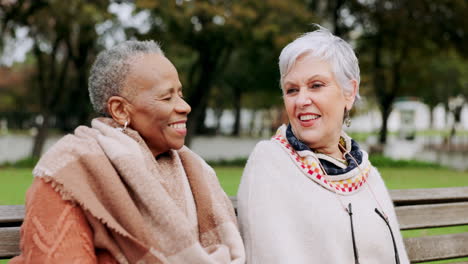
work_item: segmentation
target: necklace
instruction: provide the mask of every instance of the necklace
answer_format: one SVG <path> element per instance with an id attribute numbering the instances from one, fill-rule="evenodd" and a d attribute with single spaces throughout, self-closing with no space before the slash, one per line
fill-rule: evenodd
<path id="1" fill-rule="evenodd" d="M 338 143 L 338 147 L 342 155 L 342 158 L 337 158 L 331 155 L 318 151 L 313 150 L 314 153 L 325 156 L 325 157 L 322 158 L 329 160 L 327 161 L 330 161 L 330 159 L 338 162 L 346 166 L 348 166 L 348 163 L 345 157 L 342 149 L 346 149 L 346 142 L 344 138 L 342 137 L 341 136 Z"/>

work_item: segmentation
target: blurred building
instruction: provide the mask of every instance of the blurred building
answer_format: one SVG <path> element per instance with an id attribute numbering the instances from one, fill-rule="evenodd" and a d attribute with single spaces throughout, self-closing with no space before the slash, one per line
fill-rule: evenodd
<path id="1" fill-rule="evenodd" d="M 389 132 L 400 132 L 402 137 L 406 137 L 413 132 L 430 129 L 437 130 L 447 130 L 451 128 L 454 121 L 453 115 L 447 110 L 443 104 L 440 104 L 431 110 L 427 105 L 414 98 L 404 98 L 397 101 L 394 105 L 388 120 L 388 126 Z M 241 114 L 241 134 L 267 137 L 272 134 L 279 124 L 288 121 L 284 117 L 284 113 L 281 108 L 271 108 L 273 109 L 261 110 L 242 109 Z M 358 109 L 352 119 L 352 125 L 345 130 L 353 132 L 370 132 L 379 131 L 382 123 L 382 119 L 379 110 L 374 107 L 366 110 Z M 226 109 L 217 117 L 213 109 L 208 109 L 206 113 L 205 125 L 217 133 L 226 135 L 231 134 L 234 122 L 234 114 L 232 110 Z M 457 128 L 461 130 L 468 130 L 468 104 L 465 104 L 461 113 L 461 121 Z"/>

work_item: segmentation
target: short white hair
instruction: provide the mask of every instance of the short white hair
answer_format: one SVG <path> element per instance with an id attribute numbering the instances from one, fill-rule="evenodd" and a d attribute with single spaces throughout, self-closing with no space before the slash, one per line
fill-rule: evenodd
<path id="1" fill-rule="evenodd" d="M 149 41 L 144 41 L 128 40 L 130 41 L 125 41 L 107 50 L 100 52 L 91 68 L 90 75 L 88 82 L 88 87 L 90 99 L 94 109 L 98 113 L 105 115 L 108 115 L 107 110 L 107 101 L 111 96 L 122 95 L 124 85 L 130 70 L 131 59 L 138 55 L 154 53 L 164 55 L 159 44 L 151 40 Z"/>
<path id="2" fill-rule="evenodd" d="M 281 87 L 283 87 L 283 79 L 290 71 L 299 57 L 306 54 L 311 55 L 327 62 L 331 65 L 333 73 L 338 83 L 346 94 L 353 92 L 352 80 L 356 80 L 357 84 L 357 89 L 356 99 L 359 99 L 360 71 L 357 58 L 350 44 L 338 37 L 334 35 L 327 29 L 317 24 L 318 29 L 304 34 L 287 45 L 282 51 L 279 57 L 279 66 L 281 77 Z"/>

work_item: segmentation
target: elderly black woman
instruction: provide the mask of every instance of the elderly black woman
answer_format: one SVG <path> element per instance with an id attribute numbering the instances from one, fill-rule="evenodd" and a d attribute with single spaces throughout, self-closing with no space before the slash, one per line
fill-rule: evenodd
<path id="1" fill-rule="evenodd" d="M 33 170 L 34 180 L 26 195 L 26 215 L 21 231 L 21 254 L 9 263 L 244 263 L 244 250 L 231 203 L 222 189 L 212 168 L 184 145 L 187 118 L 192 108 L 183 100 L 182 86 L 175 68 L 154 41 L 127 41 L 99 54 L 91 70 L 89 81 L 89 93 L 94 109 L 103 116 L 92 120 L 91 127 L 80 126 L 70 135 L 65 136 L 44 155 Z"/>
<path id="2" fill-rule="evenodd" d="M 343 131 L 343 123 L 349 123 L 349 113 L 358 95 L 360 79 L 358 61 L 350 45 L 320 26 L 318 30 L 303 35 L 284 47 L 279 58 L 280 80 L 284 103 L 290 124 L 281 126 L 272 140 L 260 142 L 253 151 L 245 168 L 238 194 L 238 211 L 240 228 L 245 241 L 247 263 L 313 263 L 342 264 L 346 263 L 381 264 L 409 263 L 405 250 L 392 201 L 377 169 L 372 166 L 365 151 Z"/>

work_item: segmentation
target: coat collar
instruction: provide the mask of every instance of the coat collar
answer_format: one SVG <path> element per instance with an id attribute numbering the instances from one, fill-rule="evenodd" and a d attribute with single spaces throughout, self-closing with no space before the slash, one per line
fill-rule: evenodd
<path id="1" fill-rule="evenodd" d="M 338 174 L 330 175 L 325 167 L 325 173 L 321 170 L 320 163 L 324 167 L 326 160 L 320 159 L 318 155 L 309 149 L 306 149 L 297 151 L 289 141 L 286 135 L 287 127 L 286 125 L 282 125 L 278 130 L 276 135 L 272 137 L 272 141 L 278 143 L 287 153 L 302 172 L 306 176 L 323 187 L 338 194 L 342 194 L 344 195 L 351 194 L 361 189 L 371 171 L 371 165 L 368 159 L 367 153 L 357 148 L 360 152 L 362 156 L 359 165 L 352 167 L 349 171 L 337 168 L 342 173 Z M 352 142 L 350 137 L 343 133 L 349 140 L 348 142 Z M 352 144 L 347 144 L 351 149 L 352 152 Z"/>

